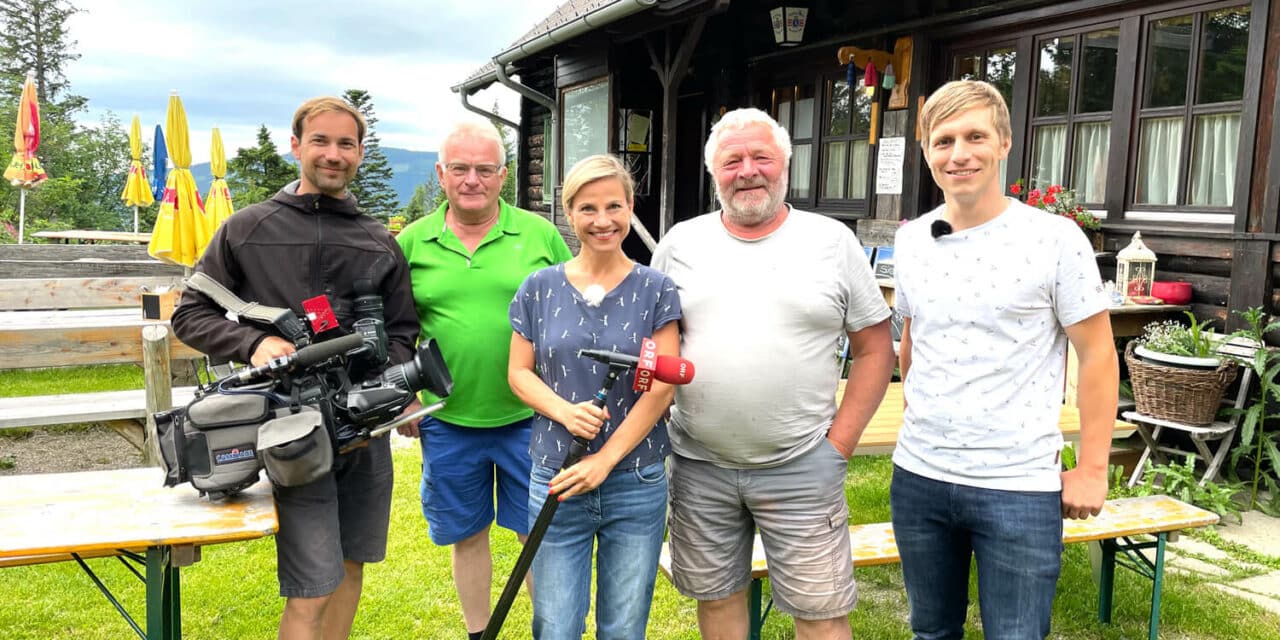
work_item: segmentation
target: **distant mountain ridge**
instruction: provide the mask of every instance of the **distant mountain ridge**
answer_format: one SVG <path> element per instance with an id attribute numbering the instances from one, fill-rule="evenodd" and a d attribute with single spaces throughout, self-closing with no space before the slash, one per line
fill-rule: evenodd
<path id="1" fill-rule="evenodd" d="M 417 151 L 383 146 L 382 150 L 393 172 L 392 187 L 396 192 L 401 208 L 411 199 L 415 187 L 434 178 L 437 159 L 437 151 Z M 191 170 L 201 194 L 207 194 L 212 178 L 209 162 L 191 166 Z M 292 154 L 281 154 L 290 164 L 297 164 Z M 228 161 L 234 156 L 233 152 L 228 155 Z M 232 193 L 233 202 L 236 196 Z"/>

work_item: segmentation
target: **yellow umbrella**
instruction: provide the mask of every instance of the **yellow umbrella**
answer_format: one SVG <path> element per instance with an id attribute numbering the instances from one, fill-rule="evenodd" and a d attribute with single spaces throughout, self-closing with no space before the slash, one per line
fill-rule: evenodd
<path id="1" fill-rule="evenodd" d="M 3 175 L 12 185 L 20 188 L 20 211 L 18 237 L 18 243 L 23 244 L 25 213 L 25 192 L 48 177 L 35 156 L 40 140 L 40 118 L 33 72 L 28 71 L 21 93 L 14 136 L 14 155 Z"/>
<path id="2" fill-rule="evenodd" d="M 212 131 L 211 154 L 211 171 L 213 179 L 207 196 L 205 200 L 205 210 L 207 221 L 211 225 L 207 235 L 211 237 L 224 220 L 234 212 L 234 207 L 225 178 L 226 172 L 226 161 L 224 147 L 219 129 L 215 127 Z M 198 251 L 203 253 L 203 246 Z"/>
<path id="3" fill-rule="evenodd" d="M 151 185 L 141 161 L 142 153 L 141 127 L 139 118 L 136 114 L 133 119 L 130 134 L 130 146 L 132 159 L 125 187 L 121 196 L 127 206 L 132 206 L 134 211 L 134 232 L 138 233 L 138 207 L 149 207 L 154 201 Z"/>
<path id="4" fill-rule="evenodd" d="M 174 168 L 168 175 L 164 194 L 148 249 L 149 254 L 158 259 L 189 267 L 193 266 L 198 258 L 197 247 L 204 248 L 208 240 L 202 227 L 203 205 L 190 169 L 191 158 L 187 120 L 181 101 L 175 90 L 169 99 L 166 121 L 166 146 Z"/>

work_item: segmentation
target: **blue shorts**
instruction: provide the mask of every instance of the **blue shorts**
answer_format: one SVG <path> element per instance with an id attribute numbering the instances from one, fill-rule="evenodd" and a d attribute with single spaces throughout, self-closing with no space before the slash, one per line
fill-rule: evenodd
<path id="1" fill-rule="evenodd" d="M 423 454 L 423 470 L 420 490 L 423 512 L 428 523 L 430 539 L 437 545 L 451 545 L 475 535 L 495 520 L 495 480 L 498 525 L 522 535 L 528 533 L 528 486 L 532 463 L 529 453 L 531 418 L 498 427 L 461 427 L 427 415 L 420 424 L 420 443 Z"/>

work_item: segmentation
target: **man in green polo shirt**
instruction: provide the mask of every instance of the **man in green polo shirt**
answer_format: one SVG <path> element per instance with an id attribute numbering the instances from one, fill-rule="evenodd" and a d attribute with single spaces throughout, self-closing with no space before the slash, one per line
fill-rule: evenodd
<path id="1" fill-rule="evenodd" d="M 448 201 L 428 216 L 407 226 L 397 238 L 410 266 L 415 305 L 421 324 L 421 336 L 436 338 L 454 380 L 454 391 L 443 408 L 416 425 L 400 428 L 401 435 L 419 437 L 423 454 L 422 505 L 433 543 L 452 546 L 453 574 L 469 636 L 479 638 L 489 619 L 492 572 L 488 530 L 495 517 L 495 482 L 497 489 L 496 521 L 525 540 L 528 529 L 528 485 L 531 468 L 529 453 L 531 410 L 516 398 L 506 382 L 511 329 L 507 319 L 508 306 L 521 282 L 533 271 L 568 260 L 572 256 L 555 226 L 545 219 L 507 204 L 498 197 L 507 175 L 504 146 L 494 125 L 484 121 L 469 121 L 455 126 L 445 140 L 435 169 Z"/>

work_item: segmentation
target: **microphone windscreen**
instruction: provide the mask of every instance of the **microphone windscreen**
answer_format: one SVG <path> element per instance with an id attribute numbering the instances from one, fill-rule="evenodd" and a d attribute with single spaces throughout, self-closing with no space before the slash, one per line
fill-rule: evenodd
<path id="1" fill-rule="evenodd" d="M 690 383 L 693 379 L 695 374 L 695 367 L 689 360 L 674 356 L 659 355 L 656 360 L 656 364 L 654 368 L 654 378 L 662 382 L 675 385 L 682 385 Z"/>
<path id="2" fill-rule="evenodd" d="M 931 226 L 931 234 L 934 239 L 953 233 L 953 228 L 951 224 L 945 220 L 938 219 L 934 221 Z"/>
<path id="3" fill-rule="evenodd" d="M 341 355 L 350 350 L 360 347 L 365 340 L 359 333 L 345 336 L 305 347 L 297 352 L 295 356 L 295 363 L 299 366 L 305 368 L 312 366 L 335 356 Z"/>

